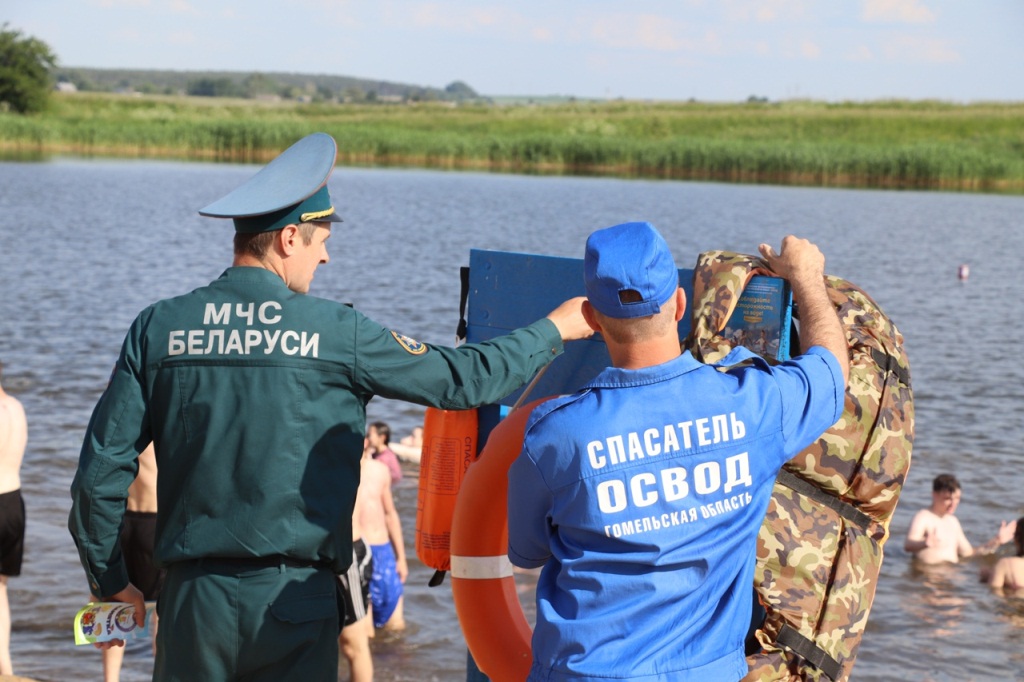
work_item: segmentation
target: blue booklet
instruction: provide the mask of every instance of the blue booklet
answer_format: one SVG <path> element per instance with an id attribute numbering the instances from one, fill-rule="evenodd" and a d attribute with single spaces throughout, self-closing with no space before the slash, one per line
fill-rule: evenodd
<path id="1" fill-rule="evenodd" d="M 787 281 L 781 278 L 759 275 L 754 275 L 744 289 L 735 309 L 721 334 L 736 345 L 742 345 L 760 356 L 773 361 L 783 361 L 790 358 L 790 328 L 792 320 L 792 295 Z"/>

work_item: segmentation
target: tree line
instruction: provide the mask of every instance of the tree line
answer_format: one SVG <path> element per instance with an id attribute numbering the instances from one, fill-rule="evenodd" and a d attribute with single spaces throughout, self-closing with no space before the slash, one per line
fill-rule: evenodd
<path id="1" fill-rule="evenodd" d="M 478 101 L 482 98 L 464 82 L 456 81 L 443 88 L 436 88 L 343 76 L 288 73 L 140 70 L 80 68 L 56 68 L 53 74 L 58 82 L 72 83 L 78 91 L 120 92 L 236 98 L 299 100 L 319 102 L 347 102 L 364 103 L 381 102 Z"/>
<path id="2" fill-rule="evenodd" d="M 10 28 L 7 22 L 0 26 L 0 110 L 26 114 L 44 110 L 54 88 L 67 90 L 261 99 L 275 99 L 327 103 L 460 102 L 487 102 L 463 81 L 455 81 L 443 88 L 436 88 L 342 76 L 287 73 L 251 73 L 208 71 L 171 71 L 58 67 L 56 54 L 45 42 Z"/>

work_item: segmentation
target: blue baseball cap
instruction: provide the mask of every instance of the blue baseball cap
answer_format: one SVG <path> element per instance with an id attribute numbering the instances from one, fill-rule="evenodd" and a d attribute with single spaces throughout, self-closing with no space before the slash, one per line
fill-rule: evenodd
<path id="1" fill-rule="evenodd" d="M 599 230 L 591 234 L 587 241 L 584 262 L 584 281 L 587 298 L 596 310 L 611 318 L 623 319 L 649 316 L 660 312 L 662 306 L 675 292 L 679 285 L 679 274 L 669 247 L 655 227 L 647 222 L 630 222 Z M 626 291 L 638 292 L 632 295 L 622 296 Z"/>
<path id="2" fill-rule="evenodd" d="M 279 155 L 246 182 L 225 196 L 200 210 L 199 214 L 211 217 L 232 218 L 237 232 L 246 233 L 258 233 L 281 229 L 287 225 L 311 222 L 342 222 L 336 213 L 327 188 L 327 181 L 335 165 L 337 150 L 336 141 L 327 133 L 314 133 L 301 139 Z"/>

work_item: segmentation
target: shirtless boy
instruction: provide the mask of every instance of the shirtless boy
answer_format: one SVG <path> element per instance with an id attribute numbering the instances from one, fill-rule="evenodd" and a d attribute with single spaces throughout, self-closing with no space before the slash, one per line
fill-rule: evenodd
<path id="1" fill-rule="evenodd" d="M 21 494 L 20 469 L 27 441 L 27 423 L 24 410 L 20 402 L 5 392 L 0 383 L 0 675 L 13 675 L 10 649 L 11 620 L 7 588 L 9 576 L 20 576 L 25 528 L 25 509 Z M 2 377 L 3 365 L 0 361 L 0 381 Z"/>
<path id="2" fill-rule="evenodd" d="M 917 560 L 927 564 L 947 562 L 955 563 L 964 558 L 977 554 L 989 554 L 1013 538 L 1016 522 L 1009 523 L 1003 522 L 997 535 L 976 550 L 966 538 L 959 521 L 954 515 L 961 498 L 960 484 L 952 474 L 941 474 L 934 479 L 931 507 L 918 512 L 912 521 L 904 546 L 905 550 L 916 555 Z"/>
<path id="3" fill-rule="evenodd" d="M 400 518 L 394 503 L 391 490 L 391 475 L 387 466 L 381 462 L 372 458 L 371 450 L 366 449 L 361 464 L 361 476 L 356 509 L 362 529 L 363 539 L 371 548 L 373 567 L 370 584 L 371 610 L 374 627 L 390 630 L 401 630 L 405 628 L 403 609 L 403 587 L 408 571 Z"/>

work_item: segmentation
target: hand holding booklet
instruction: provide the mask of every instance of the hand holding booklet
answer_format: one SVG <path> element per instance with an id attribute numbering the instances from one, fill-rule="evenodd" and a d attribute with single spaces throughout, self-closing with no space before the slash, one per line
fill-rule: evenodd
<path id="1" fill-rule="evenodd" d="M 745 286 L 734 310 L 721 334 L 724 338 L 732 340 L 737 345 L 741 345 L 769 360 L 780 362 L 790 359 L 790 328 L 792 321 L 792 294 L 786 280 L 772 276 L 754 275 Z"/>
<path id="2" fill-rule="evenodd" d="M 146 605 L 146 613 L 143 627 L 139 627 L 135 621 L 135 607 L 131 604 L 120 602 L 90 602 L 78 611 L 74 619 L 74 632 L 76 645 L 92 644 L 116 640 L 127 640 L 148 637 L 151 618 L 155 603 L 149 601 Z"/>

